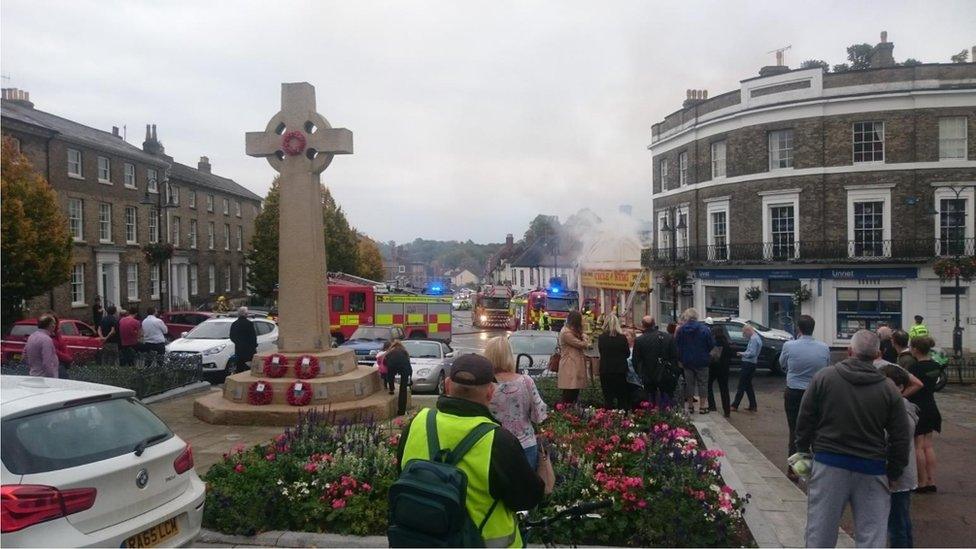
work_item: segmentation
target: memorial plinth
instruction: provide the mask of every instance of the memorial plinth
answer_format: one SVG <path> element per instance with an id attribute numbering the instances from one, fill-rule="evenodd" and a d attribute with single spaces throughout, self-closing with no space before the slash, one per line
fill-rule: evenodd
<path id="1" fill-rule="evenodd" d="M 335 414 L 338 419 L 354 421 L 392 417 L 396 412 L 396 398 L 384 392 L 375 367 L 358 365 L 352 349 L 331 348 L 327 304 L 327 273 L 320 176 L 336 154 L 352 154 L 352 132 L 343 128 L 333 129 L 327 120 L 315 110 L 315 89 L 308 83 L 282 83 L 282 108 L 268 123 L 264 132 L 247 132 L 246 149 L 248 155 L 265 158 L 280 174 L 279 259 L 279 354 L 286 369 L 280 377 L 273 377 L 265 370 L 267 354 L 257 354 L 251 363 L 251 370 L 227 377 L 222 393 L 213 393 L 196 400 L 193 414 L 204 421 L 221 424 L 293 425 L 301 412 L 314 408 Z M 295 369 L 301 357 L 315 358 L 319 365 L 318 373 L 309 379 L 301 379 Z M 289 389 L 295 391 L 310 400 L 304 406 L 288 402 Z"/>

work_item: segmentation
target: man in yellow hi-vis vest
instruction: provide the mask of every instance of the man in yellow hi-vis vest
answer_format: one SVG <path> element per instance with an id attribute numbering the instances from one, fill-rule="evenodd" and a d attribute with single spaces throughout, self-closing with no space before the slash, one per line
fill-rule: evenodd
<path id="1" fill-rule="evenodd" d="M 923 322 L 924 318 L 920 315 L 915 315 L 914 318 L 915 324 L 909 329 L 908 334 L 910 339 L 912 339 L 921 336 L 925 336 L 929 335 L 929 331 L 927 327 Z"/>
<path id="2" fill-rule="evenodd" d="M 532 509 L 541 501 L 544 491 L 543 481 L 529 464 L 517 438 L 504 428 L 497 428 L 489 431 L 470 447 L 457 464 L 467 477 L 466 508 L 471 521 L 479 527 L 485 547 L 524 547 L 515 516 L 515 511 Z M 436 440 L 441 450 L 453 449 L 471 432 L 484 423 L 497 425 L 487 406 L 494 391 L 494 374 L 492 365 L 484 356 L 469 354 L 456 359 L 445 385 L 446 395 L 439 397 L 433 422 L 436 427 Z M 405 428 L 398 447 L 399 466 L 402 470 L 413 460 L 430 460 L 430 454 L 427 425 L 432 409 L 424 408 Z"/>

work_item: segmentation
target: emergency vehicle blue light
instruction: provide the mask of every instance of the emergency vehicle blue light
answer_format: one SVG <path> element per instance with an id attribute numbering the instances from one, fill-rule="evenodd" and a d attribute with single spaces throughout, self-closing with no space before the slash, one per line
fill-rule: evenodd
<path id="1" fill-rule="evenodd" d="M 555 287 L 553 288 L 551 288 L 551 292 L 555 294 L 559 293 L 559 288 Z"/>

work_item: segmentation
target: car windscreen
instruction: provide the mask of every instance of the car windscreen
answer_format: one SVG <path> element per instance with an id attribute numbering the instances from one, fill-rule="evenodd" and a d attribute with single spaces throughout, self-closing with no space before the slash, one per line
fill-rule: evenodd
<path id="1" fill-rule="evenodd" d="M 365 339 L 371 341 L 388 341 L 390 338 L 390 331 L 386 328 L 378 328 L 371 326 L 359 326 L 349 339 Z"/>
<path id="2" fill-rule="evenodd" d="M 32 415 L 2 420 L 2 443 L 0 458 L 7 469 L 14 474 L 35 474 L 89 464 L 133 452 L 141 442 L 156 438 L 153 444 L 173 437 L 172 433 L 158 417 L 134 399 L 116 398 L 47 411 Z"/>
<path id="3" fill-rule="evenodd" d="M 547 307 L 549 311 L 568 312 L 578 308 L 578 299 L 555 298 L 549 297 L 547 303 Z"/>
<path id="4" fill-rule="evenodd" d="M 486 309 L 509 309 L 509 298 L 495 298 L 489 297 L 483 299 L 483 304 Z"/>
<path id="5" fill-rule="evenodd" d="M 406 340 L 401 342 L 411 358 L 440 358 L 440 344 L 433 342 L 414 341 Z"/>
<path id="6" fill-rule="evenodd" d="M 26 337 L 30 335 L 38 329 L 36 324 L 19 324 L 13 326 L 10 332 L 10 336 L 22 337 Z"/>
<path id="7" fill-rule="evenodd" d="M 546 355 L 550 355 L 555 351 L 557 344 L 557 337 L 522 337 L 514 336 L 509 338 L 513 354 Z"/>
<path id="8" fill-rule="evenodd" d="M 760 332 L 765 332 L 770 331 L 770 328 L 753 321 L 749 320 L 750 321 L 746 321 L 746 324 L 750 325 Z"/>
<path id="9" fill-rule="evenodd" d="M 203 322 L 191 330 L 186 337 L 188 339 L 229 339 L 230 333 L 231 322 Z"/>

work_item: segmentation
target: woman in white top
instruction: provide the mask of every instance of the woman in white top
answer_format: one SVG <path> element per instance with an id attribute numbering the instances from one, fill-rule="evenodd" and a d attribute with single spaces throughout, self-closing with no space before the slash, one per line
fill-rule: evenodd
<path id="1" fill-rule="evenodd" d="M 547 416 L 547 408 L 530 376 L 516 373 L 515 368 L 515 359 L 507 338 L 503 336 L 488 340 L 484 355 L 493 364 L 497 385 L 488 408 L 492 415 L 509 431 L 519 439 L 530 465 L 535 469 L 538 465 L 538 446 L 533 424 L 541 423 Z"/>

